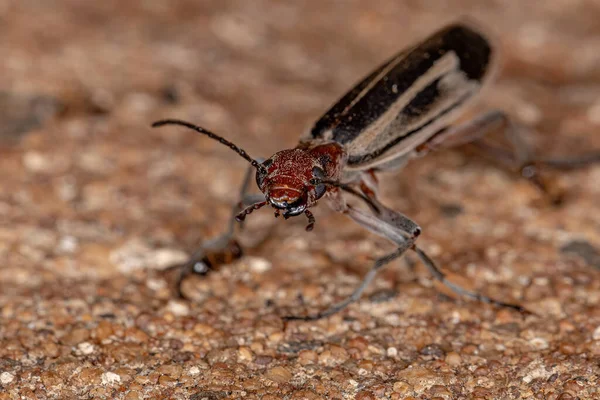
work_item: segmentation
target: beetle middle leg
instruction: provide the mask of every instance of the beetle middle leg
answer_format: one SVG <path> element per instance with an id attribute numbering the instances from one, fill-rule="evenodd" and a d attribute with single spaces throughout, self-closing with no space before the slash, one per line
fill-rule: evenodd
<path id="1" fill-rule="evenodd" d="M 512 308 L 522 312 L 526 310 L 522 306 L 498 301 L 486 296 L 466 289 L 446 279 L 445 274 L 440 270 L 426 253 L 416 246 L 415 242 L 421 232 L 421 228 L 413 221 L 402 214 L 377 203 L 378 213 L 368 213 L 347 205 L 343 212 L 357 223 L 372 232 L 389 240 L 397 246 L 396 250 L 376 260 L 373 265 L 354 292 L 344 300 L 314 315 L 298 316 L 285 316 L 284 320 L 317 320 L 335 314 L 359 299 L 366 288 L 374 278 L 379 270 L 392 261 L 400 257 L 408 250 L 413 250 L 437 280 L 459 295 L 473 298 L 481 301 L 499 306 Z"/>
<path id="2" fill-rule="evenodd" d="M 543 167 L 558 169 L 572 169 L 586 166 L 600 161 L 600 152 L 588 153 L 578 156 L 559 158 L 552 158 L 538 157 L 525 139 L 527 129 L 512 122 L 504 112 L 495 110 L 483 114 L 469 121 L 459 125 L 447 128 L 439 132 L 415 150 L 418 157 L 430 152 L 467 144 L 471 144 L 508 168 L 516 168 L 520 174 L 549 196 L 555 204 L 560 202 L 560 195 L 540 174 L 539 169 Z M 512 149 L 508 150 L 499 146 L 495 146 L 482 140 L 486 135 L 501 128 Z"/>

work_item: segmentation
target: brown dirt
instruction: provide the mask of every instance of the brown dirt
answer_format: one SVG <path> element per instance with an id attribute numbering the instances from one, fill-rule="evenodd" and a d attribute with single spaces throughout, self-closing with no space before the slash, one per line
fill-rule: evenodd
<path id="1" fill-rule="evenodd" d="M 268 211 L 250 217 L 249 239 L 267 238 L 239 261 L 205 277 L 189 277 L 183 288 L 194 301 L 179 301 L 172 291 L 175 274 L 161 271 L 168 264 L 181 261 L 199 242 L 222 231 L 244 170 L 245 162 L 222 146 L 179 129 L 150 130 L 149 123 L 160 117 L 183 117 L 221 133 L 259 157 L 293 145 L 301 132 L 359 77 L 399 49 L 460 16 L 469 15 L 493 31 L 504 54 L 504 65 L 496 83 L 485 92 L 480 108 L 499 107 L 538 132 L 536 142 L 547 154 L 574 153 L 600 147 L 600 7 L 596 1 L 458 1 L 346 1 L 342 2 L 212 1 L 0 1 L 0 313 L 0 399 L 159 398 L 192 399 L 363 399 L 597 399 L 600 352 L 600 212 L 600 166 L 552 176 L 567 194 L 563 206 L 553 207 L 528 183 L 472 154 L 459 151 L 432 155 L 383 178 L 385 203 L 413 217 L 424 228 L 419 243 L 458 281 L 496 298 L 520 302 L 535 313 L 529 316 L 442 295 L 420 263 L 397 262 L 383 272 L 361 301 L 340 314 L 318 322 L 283 324 L 280 315 L 318 311 L 352 291 L 373 258 L 390 246 L 322 206 L 316 208 L 317 225 L 312 233 L 303 232 L 305 219 L 275 220 Z"/>

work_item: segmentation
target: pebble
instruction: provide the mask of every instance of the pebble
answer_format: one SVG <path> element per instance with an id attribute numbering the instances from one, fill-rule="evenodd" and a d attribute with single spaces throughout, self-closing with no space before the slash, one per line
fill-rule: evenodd
<path id="1" fill-rule="evenodd" d="M 386 353 L 387 357 L 393 358 L 397 356 L 398 354 L 398 352 L 397 348 L 393 347 L 389 347 L 388 349 L 387 347 Z"/>
<path id="2" fill-rule="evenodd" d="M 446 356 L 445 360 L 447 364 L 454 367 L 458 366 L 462 363 L 462 359 L 460 355 L 458 353 L 454 352 L 449 352 Z"/>
<path id="3" fill-rule="evenodd" d="M 548 348 L 549 344 L 547 340 L 543 338 L 539 337 L 529 339 L 529 343 L 537 350 L 544 350 Z"/>
<path id="4" fill-rule="evenodd" d="M 52 168 L 52 163 L 49 158 L 45 155 L 41 153 L 33 151 L 29 151 L 24 154 L 23 159 L 23 164 L 26 169 L 31 172 L 37 173 L 44 172 Z"/>
<path id="5" fill-rule="evenodd" d="M 600 340 L 600 324 L 599 326 L 594 329 L 592 336 L 593 340 Z"/>
<path id="6" fill-rule="evenodd" d="M 74 346 L 87 340 L 90 336 L 90 331 L 86 329 L 82 328 L 76 328 L 67 333 L 61 338 L 61 342 L 67 345 Z"/>
<path id="7" fill-rule="evenodd" d="M 139 391 L 135 390 L 131 390 L 127 392 L 124 398 L 126 400 L 139 400 L 143 399 L 142 395 Z"/>
<path id="8" fill-rule="evenodd" d="M 121 382 L 121 378 L 118 374 L 111 372 L 106 372 L 101 375 L 101 383 L 104 385 L 108 385 L 117 384 Z"/>
<path id="9" fill-rule="evenodd" d="M 587 117 L 590 122 L 595 124 L 600 125 L 600 100 L 598 100 L 590 107 L 589 108 L 587 112 Z"/>
<path id="10" fill-rule="evenodd" d="M 262 274 L 268 271 L 272 268 L 272 263 L 266 259 L 264 258 L 252 257 L 248 257 L 247 256 L 246 261 L 250 270 L 256 273 Z"/>
<path id="11" fill-rule="evenodd" d="M 425 346 L 420 350 L 420 354 L 427 356 L 431 356 L 432 358 L 437 359 L 444 357 L 445 353 L 442 347 L 438 344 L 433 343 L 435 344 L 429 344 Z"/>
<path id="12" fill-rule="evenodd" d="M 242 362 L 250 362 L 254 359 L 254 354 L 250 348 L 245 346 L 243 346 L 238 349 L 238 359 Z"/>
<path id="13" fill-rule="evenodd" d="M 440 384 L 444 383 L 437 374 L 433 371 L 427 368 L 419 366 L 414 367 L 410 367 L 405 369 L 398 374 L 398 377 L 404 380 L 408 383 L 413 387 L 416 392 L 421 392 L 436 384 Z"/>
<path id="14" fill-rule="evenodd" d="M 93 353 L 95 349 L 94 345 L 88 342 L 82 342 L 77 346 L 80 353 L 84 355 L 89 355 Z"/>
<path id="15" fill-rule="evenodd" d="M 402 381 L 398 381 L 393 384 L 393 391 L 395 392 L 403 395 L 412 394 L 413 390 L 413 389 L 412 385 L 411 385 L 406 382 Z"/>
<path id="16" fill-rule="evenodd" d="M 0 375 L 0 383 L 4 384 L 2 385 L 7 385 L 13 382 L 15 378 L 16 377 L 12 374 L 8 372 L 2 372 Z"/>
<path id="17" fill-rule="evenodd" d="M 319 356 L 319 363 L 329 366 L 333 366 L 338 365 L 348 360 L 349 356 L 348 352 L 342 347 L 335 345 L 329 345 L 327 349 L 322 352 Z"/>
<path id="18" fill-rule="evenodd" d="M 100 343 L 105 340 L 109 338 L 114 332 L 113 326 L 111 322 L 105 320 L 101 320 L 98 324 L 95 330 L 94 331 L 94 335 L 93 335 L 98 343 Z"/>
<path id="19" fill-rule="evenodd" d="M 186 316 L 189 314 L 190 310 L 189 306 L 185 303 L 181 301 L 171 300 L 167 305 L 167 310 L 174 314 L 176 316 Z"/>
<path id="20" fill-rule="evenodd" d="M 302 365 L 316 364 L 318 361 L 318 355 L 315 351 L 311 350 L 301 350 L 298 355 L 298 362 Z"/>
<path id="21" fill-rule="evenodd" d="M 278 366 L 270 369 L 266 372 L 265 376 L 269 379 L 280 384 L 288 382 L 293 376 L 291 372 L 284 367 Z"/>

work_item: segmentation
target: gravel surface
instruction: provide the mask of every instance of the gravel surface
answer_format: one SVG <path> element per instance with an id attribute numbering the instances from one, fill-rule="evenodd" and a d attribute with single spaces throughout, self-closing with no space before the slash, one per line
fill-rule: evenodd
<path id="1" fill-rule="evenodd" d="M 467 150 L 441 152 L 415 162 L 402 171 L 382 175 L 383 201 L 415 219 L 424 228 L 419 242 L 449 274 L 451 279 L 495 298 L 524 304 L 531 316 L 454 297 L 434 282 L 423 266 L 411 258 L 391 264 L 368 289 L 363 299 L 338 315 L 316 322 L 282 322 L 282 314 L 315 312 L 351 293 L 374 258 L 390 250 L 391 246 L 320 204 L 314 232 L 304 233 L 305 219 L 277 220 L 266 210 L 253 214 L 241 239 L 246 245 L 244 257 L 203 277 L 190 275 L 182 287 L 190 302 L 177 298 L 174 289 L 177 273 L 166 267 L 182 262 L 201 241 L 224 231 L 246 164 L 227 148 L 179 128 L 149 129 L 150 122 L 163 117 L 181 117 L 221 133 L 258 158 L 295 145 L 298 136 L 362 75 L 401 48 L 466 14 L 494 33 L 504 57 L 497 82 L 483 94 L 480 110 L 499 107 L 537 132 L 532 140 L 546 154 L 573 154 L 600 147 L 600 2 L 592 0 L 502 1 L 302 1 L 0 0 L 0 373 L 0 399 L 362 399 L 600 399 L 600 166 L 546 176 L 565 194 L 563 204 L 555 207 L 528 182 Z"/>

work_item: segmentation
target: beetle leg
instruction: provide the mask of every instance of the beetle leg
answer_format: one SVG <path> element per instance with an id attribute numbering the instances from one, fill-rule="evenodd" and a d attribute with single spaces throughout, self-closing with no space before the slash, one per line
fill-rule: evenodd
<path id="1" fill-rule="evenodd" d="M 360 173 L 360 181 L 359 186 L 361 191 L 368 197 L 372 199 L 376 199 L 379 193 L 378 186 L 378 180 L 373 169 Z"/>
<path id="2" fill-rule="evenodd" d="M 304 213 L 308 219 L 308 223 L 305 229 L 307 231 L 312 231 L 314 227 L 315 221 L 316 223 L 315 218 L 311 211 L 308 210 L 308 209 L 304 211 Z"/>
<path id="3" fill-rule="evenodd" d="M 344 213 L 360 225 L 372 232 L 391 241 L 397 246 L 396 250 L 376 260 L 373 265 L 354 292 L 344 300 L 314 315 L 298 316 L 285 316 L 284 320 L 317 320 L 335 314 L 359 299 L 366 288 L 374 278 L 379 270 L 390 262 L 400 257 L 408 250 L 414 251 L 432 273 L 435 278 L 457 294 L 474 298 L 484 302 L 500 306 L 509 307 L 521 311 L 525 310 L 520 306 L 502 302 L 468 290 L 447 280 L 444 274 L 424 252 L 414 244 L 422 229 L 413 221 L 407 217 L 378 203 L 379 212 L 377 215 L 364 212 L 347 205 Z"/>
<path id="4" fill-rule="evenodd" d="M 537 157 L 525 139 L 527 133 L 527 129 L 512 122 L 508 116 L 500 110 L 488 112 L 462 124 L 444 129 L 435 135 L 426 142 L 416 148 L 416 155 L 421 156 L 433 151 L 449 148 L 470 143 L 497 161 L 509 168 L 516 168 L 520 174 L 540 189 L 556 203 L 560 202 L 560 195 L 539 172 L 540 167 L 546 167 L 558 169 L 571 169 L 583 167 L 600 161 L 600 152 L 588 153 L 579 156 L 560 158 L 551 158 Z M 496 129 L 502 129 L 506 138 L 512 147 L 512 151 L 487 143 L 482 140 L 485 136 Z"/>
<path id="5" fill-rule="evenodd" d="M 476 292 L 468 290 L 448 280 L 446 276 L 426 253 L 416 246 L 413 246 L 412 250 L 416 253 L 419 258 L 425 265 L 435 278 L 458 295 L 469 297 L 482 302 L 499 306 L 511 308 L 523 313 L 529 313 L 523 306 L 504 302 L 496 300 Z"/>
<path id="6" fill-rule="evenodd" d="M 252 204 L 260 200 L 264 200 L 264 195 L 256 196 L 247 194 L 250 184 L 251 178 L 255 169 L 253 167 L 249 167 L 246 172 L 239 193 L 240 202 L 234 205 L 231 210 L 231 215 L 228 222 L 227 229 L 224 233 L 215 238 L 203 242 L 196 251 L 194 251 L 187 262 L 182 265 L 177 265 L 173 268 L 179 268 L 180 272 L 176 284 L 177 293 L 180 298 L 187 298 L 182 291 L 182 283 L 191 273 L 205 274 L 207 271 L 207 266 L 203 259 L 207 254 L 220 252 L 232 247 L 235 241 L 233 239 L 236 222 L 236 217 L 241 209 L 247 205 Z"/>
<path id="7" fill-rule="evenodd" d="M 342 310 L 352 303 L 357 301 L 361 296 L 363 292 L 374 278 L 379 270 L 390 262 L 404 254 L 412 245 L 420 232 L 420 228 L 414 222 L 400 214 L 395 214 L 399 217 L 394 221 L 396 225 L 384 221 L 372 215 L 371 215 L 347 205 L 344 213 L 361 225 L 373 232 L 390 240 L 398 246 L 396 250 L 376 260 L 373 266 L 368 272 L 359 286 L 355 289 L 353 293 L 344 300 L 314 315 L 298 316 L 287 316 L 282 319 L 287 320 L 317 320 L 334 314 Z"/>

